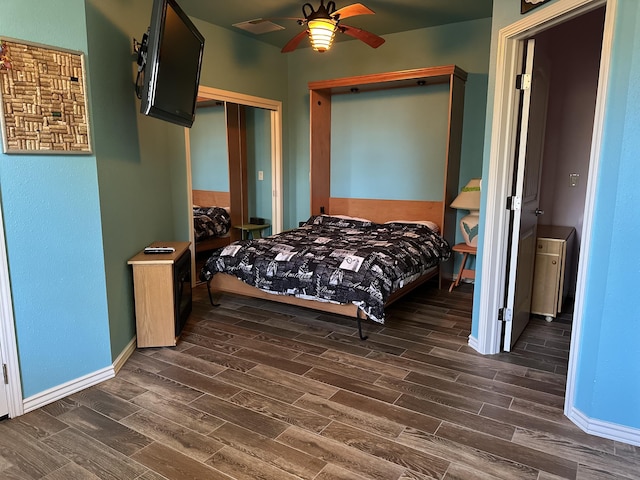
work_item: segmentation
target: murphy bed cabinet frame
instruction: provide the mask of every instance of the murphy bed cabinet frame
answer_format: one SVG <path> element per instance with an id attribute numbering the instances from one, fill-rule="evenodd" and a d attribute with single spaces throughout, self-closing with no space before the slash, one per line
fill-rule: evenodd
<path id="1" fill-rule="evenodd" d="M 331 100 L 333 95 L 350 93 L 355 89 L 360 92 L 399 88 L 424 88 L 429 85 L 449 83 L 448 133 L 446 155 L 443 160 L 444 178 L 444 191 L 440 226 L 443 236 L 454 246 L 457 227 L 456 210 L 449 206 L 458 194 L 461 149 L 465 83 L 467 78 L 467 73 L 455 65 L 442 66 L 341 78 L 332 80 L 310 82 L 310 133 L 311 215 L 321 214 L 321 208 L 330 205 Z M 440 270 L 440 281 L 453 278 L 453 260 L 442 264 Z"/>

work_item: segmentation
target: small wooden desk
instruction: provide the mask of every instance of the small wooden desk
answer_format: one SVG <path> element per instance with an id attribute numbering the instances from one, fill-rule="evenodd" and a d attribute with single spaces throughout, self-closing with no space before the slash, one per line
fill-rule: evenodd
<path id="1" fill-rule="evenodd" d="M 242 239 L 262 238 L 262 231 L 268 228 L 270 228 L 270 224 L 243 224 L 234 226 L 234 228 L 241 230 L 242 234 Z"/>
<path id="2" fill-rule="evenodd" d="M 466 243 L 460 243 L 453 246 L 452 249 L 455 253 L 456 252 L 463 254 L 462 262 L 457 276 L 456 280 L 451 283 L 449 290 L 449 292 L 452 292 L 453 288 L 457 287 L 462 279 L 475 279 L 475 270 L 465 269 L 466 262 L 469 254 L 476 255 L 477 251 L 477 247 L 467 245 Z"/>

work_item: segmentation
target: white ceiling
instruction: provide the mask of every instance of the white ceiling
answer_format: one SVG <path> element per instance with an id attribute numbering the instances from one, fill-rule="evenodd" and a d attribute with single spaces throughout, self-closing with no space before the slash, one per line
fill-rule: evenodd
<path id="1" fill-rule="evenodd" d="M 367 30 L 378 35 L 382 35 L 452 23 L 491 17 L 493 0 L 363 0 L 362 3 L 374 11 L 376 15 L 363 15 L 345 19 L 345 24 Z M 188 15 L 237 32 L 281 48 L 303 28 L 294 20 L 273 20 L 283 26 L 284 30 L 258 35 L 251 34 L 233 26 L 233 24 L 259 18 L 288 17 L 301 18 L 303 1 L 299 0 L 177 0 L 179 4 Z M 336 0 L 336 10 L 356 2 Z M 320 0 L 309 0 L 315 10 L 320 5 Z M 337 35 L 336 41 L 352 39 L 345 35 Z"/>

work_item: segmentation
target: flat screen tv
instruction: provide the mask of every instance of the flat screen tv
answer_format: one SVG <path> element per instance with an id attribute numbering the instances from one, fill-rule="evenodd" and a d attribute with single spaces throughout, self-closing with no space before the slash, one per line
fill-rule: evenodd
<path id="1" fill-rule="evenodd" d="M 195 111 L 204 46 L 204 38 L 189 18 L 174 0 L 154 0 L 150 25 L 138 49 L 138 71 L 139 77 L 136 82 L 136 89 L 141 102 L 141 113 L 186 127 L 191 127 L 195 117 Z"/>

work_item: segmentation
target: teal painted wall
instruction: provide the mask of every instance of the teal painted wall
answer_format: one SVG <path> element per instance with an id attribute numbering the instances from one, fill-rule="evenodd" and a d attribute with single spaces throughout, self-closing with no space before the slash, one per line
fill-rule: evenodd
<path id="1" fill-rule="evenodd" d="M 640 428 L 640 349 L 640 332 L 638 328 L 638 309 L 635 297 L 629 294 L 640 272 L 640 257 L 629 252 L 629 241 L 640 236 L 640 224 L 628 221 L 629 214 L 640 201 L 637 185 L 640 178 L 636 155 L 640 148 L 640 5 L 636 0 L 618 0 L 618 10 L 615 20 L 615 29 L 601 157 L 591 238 L 591 254 L 587 276 L 581 336 L 578 341 L 577 377 L 575 407 L 592 420 L 612 423 L 635 429 Z M 520 19 L 519 6 L 509 0 L 494 0 L 494 8 L 487 116 L 487 132 L 485 138 L 483 173 L 488 174 L 490 141 L 490 121 L 492 114 L 497 33 L 500 29 Z M 478 333 L 480 278 L 476 278 L 472 332 L 475 337 Z M 483 221 L 480 222 L 479 269 L 482 268 L 481 253 L 483 249 Z M 481 214 L 485 208 L 486 199 L 483 194 Z"/>
<path id="2" fill-rule="evenodd" d="M 0 179 L 2 203 L 23 393 L 25 398 L 111 365 L 109 330 L 96 155 L 12 155 L 0 154 Z M 55 2 L 41 2 L 34 0 L 7 0 L 1 3 L 0 28 L 2 36 L 58 47 L 87 52 L 87 36 L 85 26 L 85 5 L 83 0 L 59 0 Z M 89 108 L 93 112 L 94 106 L 90 101 Z"/>
<path id="3" fill-rule="evenodd" d="M 332 99 L 331 186 L 331 195 L 340 198 L 377 198 L 407 200 L 442 200 L 444 192 L 444 175 L 443 160 L 446 156 L 449 85 L 435 85 L 421 88 L 388 90 L 336 96 Z"/>
<path id="4" fill-rule="evenodd" d="M 135 320 L 133 302 L 131 267 L 127 263 L 128 259 L 154 240 L 189 240 L 188 231 L 176 232 L 176 205 L 186 205 L 186 180 L 182 191 L 174 188 L 174 176 L 180 176 L 180 170 L 184 168 L 184 128 L 139 114 L 140 104 L 135 95 L 134 86 L 136 68 L 132 55 L 132 38 L 140 39 L 147 28 L 151 12 L 151 0 L 122 3 L 116 9 L 110 4 L 96 0 L 86 1 L 86 26 L 89 42 L 88 64 L 91 77 L 91 95 L 100 198 L 111 344 L 111 353 L 113 360 L 120 354 L 135 335 Z"/>
<path id="5" fill-rule="evenodd" d="M 309 105 L 308 82 L 358 75 L 443 65 L 456 64 L 469 73 L 465 98 L 465 112 L 461 174 L 461 183 L 480 174 L 482 158 L 479 153 L 484 137 L 484 120 L 487 77 L 488 73 L 491 19 L 479 20 L 405 32 L 385 36 L 386 43 L 377 49 L 372 49 L 359 41 L 338 42 L 330 51 L 320 55 L 305 47 L 289 54 L 288 73 L 290 91 L 287 112 L 292 119 L 287 142 L 289 163 L 285 165 L 286 181 L 284 192 L 284 203 L 289 206 L 284 217 L 285 228 L 297 225 L 298 221 L 308 219 L 310 210 L 309 193 Z M 396 131 L 390 130 L 388 121 L 379 124 L 368 118 L 369 140 L 384 137 L 397 144 L 383 147 L 386 154 L 396 148 L 396 154 L 404 145 Z M 410 156 L 404 157 L 408 163 L 416 162 L 416 153 L 421 146 L 416 143 L 416 131 L 423 132 L 427 127 L 435 128 L 434 120 L 425 111 L 416 128 L 410 131 L 414 143 L 409 150 Z M 333 193 L 355 191 L 365 195 L 365 187 L 356 180 L 358 172 L 350 172 L 345 183 L 332 185 Z M 387 168 L 381 160 L 366 167 L 369 178 L 381 178 Z M 404 181 L 395 178 L 385 187 L 391 196 L 403 196 Z M 370 153 L 347 150 L 339 153 L 367 166 L 366 156 Z M 389 111 L 378 114 L 386 117 L 401 116 L 389 106 Z M 338 154 L 339 145 L 334 139 L 332 143 L 333 154 Z M 342 135 L 333 128 L 332 135 Z M 346 169 L 336 163 L 331 167 Z M 361 121 L 365 115 L 359 114 Z M 353 135 L 366 135 L 362 132 Z"/>
<path id="6" fill-rule="evenodd" d="M 578 368 L 576 407 L 590 417 L 639 429 L 640 425 L 640 332 L 638 328 L 638 308 L 635 297 L 629 294 L 629 287 L 635 284 L 640 268 L 640 256 L 629 253 L 629 241 L 640 237 L 640 225 L 630 220 L 629 212 L 640 202 L 638 156 L 640 149 L 640 10 L 640 4 L 634 0 L 619 0 L 616 22 L 606 118 L 594 218 L 590 264 L 585 295 L 585 305 Z"/>
<path id="7" fill-rule="evenodd" d="M 223 105 L 212 107 L 197 108 L 196 120 L 189 132 L 191 159 L 192 186 L 193 190 L 208 190 L 229 192 L 229 168 L 226 129 L 225 109 Z"/>
<path id="8" fill-rule="evenodd" d="M 279 48 L 257 41 L 235 32 L 212 25 L 197 19 L 192 19 L 199 30 L 205 37 L 205 56 L 202 68 L 200 85 L 276 100 L 283 101 L 287 98 L 288 86 L 286 77 L 287 63 L 287 57 L 281 53 Z"/>

